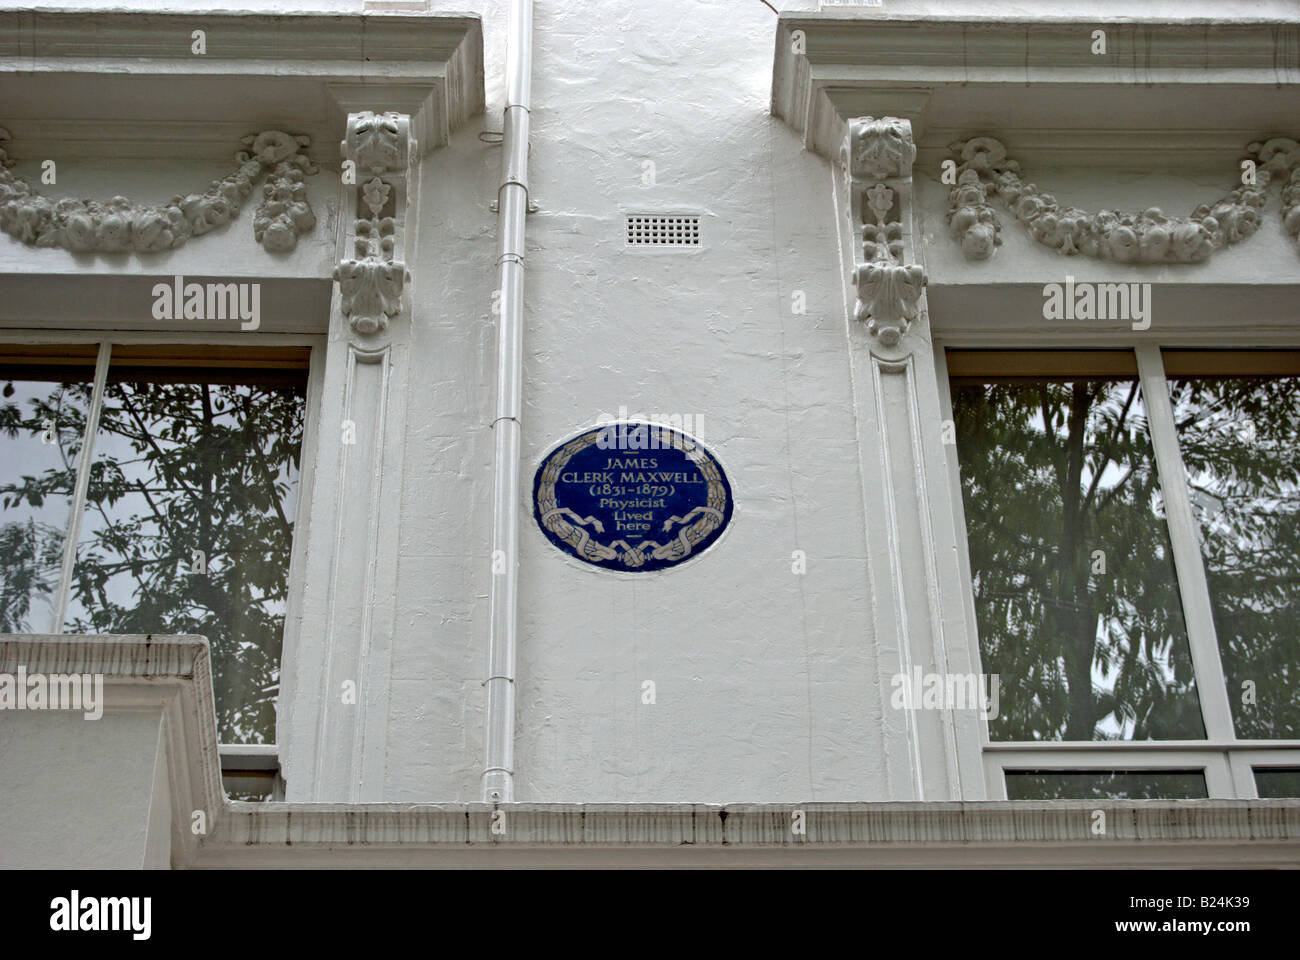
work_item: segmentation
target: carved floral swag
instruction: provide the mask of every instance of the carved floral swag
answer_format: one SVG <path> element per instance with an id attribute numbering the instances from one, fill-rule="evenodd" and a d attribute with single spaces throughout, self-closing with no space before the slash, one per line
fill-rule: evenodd
<path id="1" fill-rule="evenodd" d="M 958 177 L 949 195 L 948 225 L 968 259 L 988 260 L 1002 242 L 1000 223 L 987 199 L 994 193 L 1027 229 L 1035 240 L 1065 255 L 1077 255 L 1125 263 L 1188 263 L 1206 261 L 1214 251 L 1246 239 L 1257 231 L 1273 177 L 1287 177 L 1281 192 L 1283 226 L 1293 239 L 1300 235 L 1300 144 L 1288 138 L 1274 138 L 1247 146 L 1254 182 L 1245 182 L 1214 203 L 1198 205 L 1187 217 L 1167 217 L 1155 206 L 1133 215 L 1104 209 L 1095 213 L 1064 205 L 1021 176 L 1019 163 L 1007 157 L 1005 145 L 990 136 L 952 143 Z"/>
<path id="2" fill-rule="evenodd" d="M 255 179 L 269 172 L 253 219 L 254 238 L 269 251 L 294 250 L 299 236 L 314 228 L 316 219 L 308 201 L 304 178 L 319 171 L 301 150 L 311 144 L 309 138 L 272 130 L 241 139 L 247 150 L 235 154 L 238 170 L 212 183 L 206 192 L 177 196 L 160 205 L 139 204 L 119 195 L 106 201 L 45 197 L 8 169 L 15 164 L 0 147 L 0 230 L 21 242 L 38 247 L 60 247 L 75 252 L 158 252 L 181 246 L 192 236 L 201 236 L 233 220 L 252 192 Z M 0 142 L 10 137 L 0 128 Z"/>

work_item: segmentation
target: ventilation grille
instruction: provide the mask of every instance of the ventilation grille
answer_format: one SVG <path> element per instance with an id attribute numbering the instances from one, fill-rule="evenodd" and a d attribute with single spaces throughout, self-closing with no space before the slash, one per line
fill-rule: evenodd
<path id="1" fill-rule="evenodd" d="M 626 219 L 626 245 L 631 246 L 700 246 L 700 218 L 696 216 L 652 215 L 628 215 Z"/>

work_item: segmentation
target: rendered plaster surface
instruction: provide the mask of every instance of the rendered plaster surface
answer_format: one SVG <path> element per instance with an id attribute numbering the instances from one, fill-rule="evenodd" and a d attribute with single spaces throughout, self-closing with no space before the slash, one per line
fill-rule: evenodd
<path id="1" fill-rule="evenodd" d="M 762 3 L 665 0 L 634 6 L 601 1 L 536 6 L 529 217 L 527 232 L 522 488 L 530 496 L 532 471 L 551 447 L 619 409 L 703 418 L 696 432 L 727 471 L 737 504 L 724 538 L 695 562 L 639 577 L 596 571 L 567 558 L 546 541 L 521 503 L 516 797 L 522 801 L 766 802 L 888 800 L 891 796 L 867 556 L 883 529 L 865 510 L 837 224 L 830 162 L 803 149 L 799 135 L 769 112 L 775 16 Z M 401 317 L 406 384 L 398 398 L 404 441 L 384 448 L 401 475 L 393 522 L 376 534 L 396 558 L 395 588 L 378 600 L 393 612 L 381 799 L 400 802 L 476 800 L 481 769 L 490 556 L 495 329 L 496 196 L 501 151 L 477 135 L 501 129 L 505 2 L 451 1 L 431 8 L 482 15 L 488 108 L 421 162 L 410 267 L 411 316 Z M 1060 282 L 1068 271 L 1079 279 L 1228 284 L 1295 282 L 1300 258 L 1273 215 L 1251 239 L 1203 264 L 1135 268 L 1062 257 L 1035 244 L 1007 214 L 997 256 L 970 264 L 946 232 L 947 191 L 934 170 L 918 165 L 915 178 L 916 247 L 934 288 Z M 0 239 L 3 272 L 141 272 L 327 278 L 338 255 L 337 159 L 322 145 L 323 170 L 308 185 L 318 223 L 292 253 L 270 256 L 252 240 L 251 205 L 222 230 L 157 257 L 83 258 Z M 1191 179 L 1171 173 L 1119 178 L 1027 169 L 1025 175 L 1078 206 L 1186 211 L 1223 194 L 1235 171 Z M 57 189 L 103 197 L 123 192 L 149 201 L 203 187 L 227 167 L 70 164 Z M 309 712 L 281 706 L 280 730 L 289 800 L 341 800 L 346 784 L 313 791 L 304 751 L 336 749 L 328 728 L 321 737 Z M 696 249 L 645 251 L 624 246 L 624 217 L 630 213 L 699 215 L 704 242 Z M 1224 16 L 1221 3 L 1096 3 L 1057 11 L 1081 16 Z M 889 11 L 957 16 L 1039 15 L 1036 3 L 897 3 Z M 245 1 L 238 10 L 360 12 L 362 4 Z M 174 9 L 175 3 L 48 4 L 59 9 Z M 298 625 L 302 638 L 317 637 L 326 627 L 320 603 Z M 1241 15 L 1286 16 L 1296 3 L 1252 3 Z M 313 550 L 331 548 L 315 529 Z M 267 118 L 292 131 L 292 118 Z"/>
<path id="2" fill-rule="evenodd" d="M 522 799 L 603 799 L 880 798 L 878 685 L 871 664 L 863 525 L 827 163 L 802 151 L 794 134 L 768 115 L 769 49 L 775 18 L 760 4 L 735 8 L 726 29 L 718 29 L 716 4 L 677 3 L 647 8 L 537 8 L 530 192 L 540 208 L 528 221 L 526 276 L 524 487 L 547 450 L 607 411 L 699 416 L 701 436 L 731 476 L 739 508 L 723 540 L 695 562 L 656 575 L 622 576 L 584 568 L 549 545 L 522 506 L 517 795 Z M 483 652 L 486 648 L 493 355 L 491 288 L 494 278 L 496 151 L 478 141 L 473 124 L 427 161 L 423 185 L 419 265 L 411 367 L 423 372 L 410 396 L 388 770 L 391 799 L 476 798 L 481 754 Z M 622 218 L 632 212 L 700 214 L 705 244 L 686 252 L 626 250 Z M 489 63 L 501 10 L 484 9 Z M 795 289 L 807 295 L 807 315 L 790 313 Z M 807 554 L 808 574 L 791 572 L 796 549 Z M 655 683 L 655 704 L 641 702 L 644 682 Z M 643 182 L 647 162 L 654 164 L 654 186 Z M 488 102 L 502 99 L 489 76 Z"/>
<path id="3" fill-rule="evenodd" d="M 107 712 L 98 720 L 85 719 L 80 712 L 20 712 L 7 710 L 0 714 L 0 754 L 4 759 L 4 801 L 0 806 L 0 868 L 75 868 L 93 864 L 97 868 L 135 869 L 168 865 L 170 816 L 160 742 L 161 714 L 157 709 L 137 712 Z"/>

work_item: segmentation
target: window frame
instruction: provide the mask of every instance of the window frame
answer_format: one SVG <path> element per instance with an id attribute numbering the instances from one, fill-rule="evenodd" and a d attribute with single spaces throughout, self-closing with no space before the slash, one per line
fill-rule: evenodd
<path id="1" fill-rule="evenodd" d="M 147 345 L 169 347 L 198 346 L 305 347 L 309 349 L 302 448 L 287 579 L 285 622 L 281 642 L 280 674 L 282 688 L 285 668 L 296 650 L 305 585 L 301 573 L 307 561 L 307 534 L 315 474 L 317 442 L 327 339 L 325 335 L 241 331 L 237 333 L 154 331 L 48 330 L 0 329 L 0 345 L 49 345 L 72 344 L 97 347 L 91 402 L 87 410 L 87 421 L 66 530 L 65 547 L 50 634 L 64 635 L 63 625 L 75 561 L 76 542 L 89 485 L 90 468 L 94 458 L 93 444 L 103 400 L 113 346 Z M 219 744 L 221 751 L 238 755 L 244 744 Z M 277 742 L 255 746 L 278 752 Z"/>
<path id="2" fill-rule="evenodd" d="M 1248 352 L 1300 348 L 1300 336 L 1272 330 L 1259 336 L 1243 331 L 1253 343 L 1247 348 L 1228 348 L 1212 338 L 1175 332 L 1159 336 L 1126 336 L 1122 333 L 1046 332 L 1028 346 L 1023 338 L 965 332 L 934 336 L 933 345 L 941 418 L 953 421 L 952 395 L 947 360 L 947 350 L 1096 351 L 1131 350 L 1135 358 L 1161 489 L 1206 739 L 1190 741 L 995 741 L 990 738 L 987 717 L 980 715 L 981 747 L 986 795 L 993 800 L 1007 800 L 1006 773 L 1010 771 L 1199 770 L 1204 774 L 1209 799 L 1258 799 L 1254 768 L 1300 767 L 1300 740 L 1249 740 L 1236 737 L 1213 615 L 1200 539 L 1178 441 L 1162 350 L 1197 349 Z M 959 572 L 964 599 L 964 616 L 977 670 L 983 671 L 970 565 L 969 543 L 959 465 L 954 443 L 944 447 L 954 526 L 959 540 Z"/>

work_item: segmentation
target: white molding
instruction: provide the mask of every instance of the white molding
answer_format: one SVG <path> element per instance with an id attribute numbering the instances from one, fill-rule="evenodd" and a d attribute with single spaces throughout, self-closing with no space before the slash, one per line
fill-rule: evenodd
<path id="1" fill-rule="evenodd" d="M 956 586 L 960 599 L 971 666 L 974 672 L 985 674 L 978 637 L 978 620 L 975 606 L 970 565 L 965 508 L 955 441 L 950 444 L 942 442 L 942 424 L 951 423 L 955 424 L 946 358 L 946 344 L 935 338 L 932 342 L 934 367 L 941 425 L 941 449 L 947 475 L 947 495 L 951 511 L 952 533 L 955 542 L 958 567 L 958 581 Z M 981 712 L 978 719 L 979 742 L 985 750 L 991 739 L 987 715 Z M 1000 792 L 1000 785 L 991 785 L 986 776 L 984 785 L 987 799 L 1006 799 Z"/>
<path id="2" fill-rule="evenodd" d="M 360 802 L 380 800 L 384 792 L 392 667 L 391 648 L 396 612 L 398 551 L 410 340 L 415 320 L 410 282 L 405 282 L 389 296 L 365 298 L 339 284 L 332 297 L 329 339 L 321 375 L 321 420 L 316 435 L 317 471 L 313 483 L 302 575 L 301 621 L 294 634 L 292 671 L 283 681 L 277 726 L 288 795 L 296 799 Z M 352 272 L 390 266 L 402 272 L 414 256 L 415 222 L 407 216 L 418 187 L 409 117 L 359 110 L 350 116 L 343 153 L 356 164 L 356 184 L 340 184 L 342 201 L 338 240 L 340 259 Z M 382 210 L 393 210 L 392 247 L 381 250 L 378 242 L 352 251 L 367 185 L 380 178 L 390 194 Z M 354 683 L 355 703 L 341 702 L 342 682 Z M 351 442 L 343 442 L 343 424 L 352 423 Z M 375 218 L 363 222 L 373 231 L 378 229 L 378 210 Z"/>
<path id="3" fill-rule="evenodd" d="M 1097 801 L 918 803 L 697 804 L 368 804 L 363 806 L 229 803 L 215 833 L 187 866 L 527 866 L 1031 866 L 1294 866 L 1300 846 L 1300 801 Z M 1106 835 L 1092 835 L 1092 813 L 1099 808 L 1109 813 Z M 795 836 L 790 828 L 794 811 L 804 811 L 807 834 Z M 505 834 L 491 833 L 494 814 L 504 814 Z"/>
<path id="4" fill-rule="evenodd" d="M 268 114 L 325 146 L 341 139 L 347 113 L 379 103 L 412 115 L 415 135 L 427 151 L 446 143 L 451 133 L 485 106 L 481 19 L 475 14 L 168 13 L 135 11 L 0 11 L 0 121 L 13 132 L 18 156 L 147 156 L 228 158 L 229 148 L 220 146 L 219 134 L 265 128 Z M 149 90 L 150 115 L 137 142 L 137 120 L 119 115 L 123 105 L 138 101 L 143 90 Z M 191 33 L 206 31 L 206 54 L 191 54 Z M 41 115 L 31 112 L 36 101 L 44 104 Z M 215 80 L 223 95 L 211 95 Z"/>
<path id="5" fill-rule="evenodd" d="M 952 142 L 949 163 L 955 175 L 949 194 L 946 220 L 950 234 L 960 245 L 967 260 L 987 260 L 996 255 L 1003 229 L 993 199 L 1015 219 L 1030 239 L 1064 256 L 1077 256 L 1123 264 L 1186 264 L 1206 261 L 1217 252 L 1252 238 L 1264 222 L 1263 210 L 1270 205 L 1271 183 L 1281 183 L 1282 226 L 1290 236 L 1300 229 L 1294 210 L 1300 175 L 1300 147 L 1294 139 L 1276 137 L 1243 145 L 1241 164 L 1254 164 L 1248 179 L 1240 165 L 1225 166 L 1225 181 L 1232 177 L 1224 195 L 1212 202 L 1199 204 L 1186 215 L 1166 216 L 1159 207 L 1146 205 L 1137 213 L 1101 209 L 1093 213 L 1060 201 L 1023 176 L 1020 163 L 1008 156 L 1006 146 L 996 138 L 981 136 Z"/>
<path id="6" fill-rule="evenodd" d="M 354 423 L 357 443 L 341 443 L 341 431 L 325 449 L 338 446 L 337 467 L 332 491 L 339 501 L 334 512 L 334 526 L 329 544 L 330 572 L 326 626 L 320 649 L 298 654 L 323 657 L 315 707 L 317 715 L 311 796 L 334 795 L 357 801 L 362 778 L 363 749 L 371 710 L 371 687 L 385 692 L 390 677 L 368 667 L 374 636 L 373 624 L 379 545 L 378 503 L 384 481 L 385 445 L 392 376 L 392 345 L 387 343 L 370 350 L 348 342 L 342 386 L 343 395 L 339 423 Z M 359 404 L 361 370 L 373 381 L 364 411 Z M 341 686 L 351 680 L 356 698 L 354 704 L 341 703 Z M 386 727 L 387 715 L 378 719 Z"/>
<path id="7" fill-rule="evenodd" d="M 292 677 L 296 673 L 303 629 L 303 610 L 306 592 L 305 573 L 311 563 L 307 547 L 311 542 L 312 504 L 315 498 L 319 446 L 322 431 L 323 387 L 327 362 L 327 340 L 323 336 L 309 340 L 311 348 L 308 374 L 306 407 L 299 462 L 300 466 L 287 583 L 287 591 L 279 670 L 279 691 L 276 707 L 276 750 L 284 738 L 282 732 L 288 725 L 284 691 L 293 685 Z"/>
<path id="8" fill-rule="evenodd" d="M 815 13 L 794 11 L 781 14 L 775 40 L 771 111 L 799 132 L 808 148 L 833 159 L 840 124 L 854 115 L 887 115 L 910 119 L 925 164 L 955 135 L 995 134 L 1017 143 L 1021 132 L 1061 127 L 1072 118 L 1061 106 L 1076 104 L 1081 128 L 1096 129 L 1099 121 L 1112 128 L 1123 155 L 1094 151 L 1088 165 L 1135 163 L 1133 153 L 1145 140 L 1148 168 L 1157 153 L 1183 161 L 1208 153 L 1223 157 L 1223 125 L 1255 122 L 1246 139 L 1283 132 L 1294 121 L 1300 60 L 1294 21 L 1284 19 L 1104 21 L 1074 17 L 935 17 L 892 12 L 869 17 L 834 11 Z M 1049 164 L 1078 157 L 1079 145 L 1040 142 L 1034 158 Z M 1107 53 L 1093 55 L 1091 33 L 1100 27 L 1106 29 Z M 961 127 L 966 117 L 980 117 L 979 129 Z M 1207 130 L 1209 141 L 1195 136 Z"/>
<path id="9" fill-rule="evenodd" d="M 945 454 L 940 443 L 941 419 L 924 288 L 924 267 L 919 263 L 911 191 L 913 148 L 906 120 L 855 118 L 846 124 L 840 163 L 846 174 L 843 192 L 838 178 L 832 179 L 835 217 L 848 217 L 852 230 L 839 232 L 845 279 L 846 329 L 858 442 L 872 593 L 874 651 L 882 701 L 882 755 L 888 758 L 886 795 L 896 799 L 941 800 L 984 799 L 987 787 L 980 756 L 982 722 L 970 712 L 891 709 L 891 674 L 909 675 L 912 668 L 962 675 L 975 672 L 974 644 L 965 613 Z M 879 272 L 910 273 L 893 286 L 863 273 L 863 253 Z M 878 225 L 864 227 L 868 206 Z"/>

